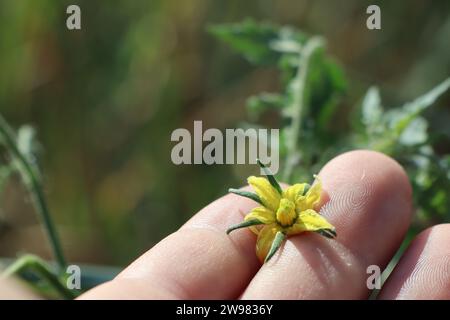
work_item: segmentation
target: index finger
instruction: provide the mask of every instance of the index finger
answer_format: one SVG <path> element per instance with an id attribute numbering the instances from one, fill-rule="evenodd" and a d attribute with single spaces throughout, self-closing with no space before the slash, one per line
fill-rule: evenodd
<path id="1" fill-rule="evenodd" d="M 236 233 L 231 239 L 224 231 L 231 225 L 242 221 L 243 215 L 257 205 L 251 200 L 230 194 L 215 201 L 203 209 L 177 231 L 164 239 L 130 265 L 112 281 L 95 288 L 81 297 L 87 299 L 120 299 L 124 298 L 133 299 L 230 299 L 237 298 L 249 282 L 260 266 L 254 251 L 255 245 L 255 236 L 249 231 Z"/>
<path id="2" fill-rule="evenodd" d="M 337 234 L 336 239 L 330 240 L 313 233 L 307 233 L 289 238 L 272 259 L 260 269 L 243 294 L 242 299 L 364 299 L 368 297 L 367 272 L 369 266 L 378 266 L 380 272 L 398 248 L 409 225 L 411 214 L 411 188 L 406 174 L 399 164 L 390 158 L 377 152 L 360 150 L 343 154 L 330 161 L 320 172 L 323 188 L 328 194 L 330 199 L 320 211 L 335 227 Z"/>

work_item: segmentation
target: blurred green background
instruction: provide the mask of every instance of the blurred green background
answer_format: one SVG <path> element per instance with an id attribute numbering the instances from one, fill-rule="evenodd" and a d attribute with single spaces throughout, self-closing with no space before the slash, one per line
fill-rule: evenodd
<path id="1" fill-rule="evenodd" d="M 227 191 L 228 187 L 241 185 L 248 174 L 257 170 L 243 166 L 175 166 L 170 159 L 170 133 L 177 128 L 192 128 L 194 120 L 203 120 L 204 127 L 233 128 L 248 117 L 244 107 L 247 97 L 262 91 L 279 91 L 278 73 L 272 68 L 255 68 L 205 31 L 212 24 L 240 21 L 247 17 L 282 25 L 289 24 L 309 33 L 322 35 L 328 40 L 328 51 L 342 66 L 349 80 L 346 96 L 341 107 L 348 111 L 359 102 L 370 85 L 377 84 L 387 105 L 401 104 L 420 95 L 446 78 L 450 69 L 450 1 L 267 1 L 174 1 L 100 1 L 0 0 L 0 112 L 16 128 L 25 122 L 36 127 L 41 145 L 39 152 L 49 204 L 57 225 L 68 260 L 74 262 L 124 265 L 176 229 L 198 210 Z M 5 181 L 0 204 L 0 256 L 13 257 L 19 252 L 32 252 L 50 259 L 50 251 L 27 196 L 18 178 Z M 440 103 L 439 111 L 428 115 L 432 128 L 443 138 L 436 148 L 443 153 L 450 153 L 450 103 L 448 95 Z M 79 4 L 82 12 L 82 31 L 69 31 L 66 27 L 66 9 L 69 4 Z M 366 28 L 366 7 L 371 4 L 381 5 L 382 31 L 371 31 Z"/>

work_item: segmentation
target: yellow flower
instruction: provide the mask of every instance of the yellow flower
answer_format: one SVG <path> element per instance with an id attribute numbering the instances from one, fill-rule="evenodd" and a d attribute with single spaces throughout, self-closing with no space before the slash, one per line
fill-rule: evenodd
<path id="1" fill-rule="evenodd" d="M 258 160 L 258 164 L 265 170 L 266 178 L 252 176 L 248 178 L 248 183 L 252 186 L 256 193 L 233 189 L 228 190 L 231 192 L 254 200 L 261 204 L 249 212 L 245 217 L 243 222 L 230 227 L 227 231 L 227 233 L 240 228 L 249 227 L 258 236 L 256 246 L 256 253 L 261 262 L 267 262 L 277 251 L 286 237 L 302 233 L 306 231 L 315 232 L 329 238 L 334 238 L 336 234 L 335 228 L 325 218 L 318 214 L 316 208 L 320 201 L 322 189 L 320 179 L 316 176 L 316 182 L 312 187 L 306 183 L 294 184 L 283 191 L 270 171 Z"/>

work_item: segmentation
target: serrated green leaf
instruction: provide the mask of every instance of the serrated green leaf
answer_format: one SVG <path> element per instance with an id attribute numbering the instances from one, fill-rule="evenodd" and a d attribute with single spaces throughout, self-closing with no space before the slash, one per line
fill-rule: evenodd
<path id="1" fill-rule="evenodd" d="M 247 101 L 247 109 L 250 115 L 254 119 L 258 118 L 263 112 L 272 109 L 282 109 L 285 104 L 285 99 L 282 95 L 274 93 L 265 93 L 265 92 L 255 96 L 250 97 Z"/>
<path id="2" fill-rule="evenodd" d="M 287 27 L 281 27 L 268 23 L 258 23 L 251 19 L 247 19 L 242 22 L 229 24 L 216 25 L 208 28 L 209 32 L 226 43 L 252 63 L 255 64 L 275 64 L 284 54 L 293 52 L 297 53 L 302 44 L 307 39 L 305 35 L 293 28 Z"/>
<path id="3" fill-rule="evenodd" d="M 282 53 L 287 53 L 298 54 L 302 48 L 303 44 L 307 39 L 306 35 L 301 32 L 297 29 L 286 26 L 278 28 L 278 38 L 270 42 L 269 45 L 274 51 L 278 51 Z"/>
<path id="4" fill-rule="evenodd" d="M 277 51 L 283 53 L 297 53 L 301 50 L 301 46 L 298 42 L 291 39 L 276 39 L 270 43 L 270 47 L 275 51 Z"/>
<path id="5" fill-rule="evenodd" d="M 412 124 L 419 117 L 421 113 L 429 107 L 445 92 L 450 88 L 450 77 L 443 82 L 425 94 L 411 102 L 405 104 L 401 107 L 390 110 L 384 113 L 382 121 L 383 131 L 370 143 L 373 149 L 384 152 L 393 156 L 398 145 L 403 145 L 410 146 L 414 144 L 423 143 L 426 138 L 426 125 L 423 120 L 419 120 Z M 407 135 L 413 135 L 408 138 Z M 413 127 L 409 128 L 410 124 Z"/>
<path id="6" fill-rule="evenodd" d="M 409 125 L 401 132 L 399 139 L 399 143 L 406 146 L 411 146 L 419 144 L 426 142 L 428 137 L 427 132 L 428 123 L 427 123 L 426 119 L 422 117 L 418 117 L 411 121 Z"/>
<path id="7" fill-rule="evenodd" d="M 311 118 L 316 120 L 315 134 L 320 135 L 326 130 L 336 110 L 339 102 L 347 86 L 344 73 L 341 68 L 337 63 L 326 56 L 324 50 L 318 50 L 311 58 L 309 69 L 310 69 L 307 79 L 305 97 L 310 108 L 310 114 Z"/>
<path id="8" fill-rule="evenodd" d="M 415 111 L 417 112 L 428 107 L 434 103 L 438 98 L 450 88 L 450 78 L 447 78 L 447 79 L 437 86 L 425 94 L 416 99 L 412 102 L 406 105 L 405 108 L 410 110 L 411 111 Z"/>
<path id="9" fill-rule="evenodd" d="M 235 50 L 241 54 L 252 63 L 257 64 L 265 64 L 272 63 L 278 59 L 279 55 L 280 54 L 270 48 L 269 43 L 278 38 L 278 28 L 268 23 L 257 23 L 250 19 L 248 19 L 240 23 L 216 25 L 208 28 L 209 32 L 225 42 Z"/>
<path id="10" fill-rule="evenodd" d="M 383 108 L 381 104 L 381 98 L 377 87 L 370 87 L 365 96 L 362 103 L 362 122 L 365 126 L 368 134 L 372 133 L 373 131 L 380 122 L 382 118 L 383 114 Z"/>
<path id="11" fill-rule="evenodd" d="M 421 96 L 413 101 L 406 104 L 399 109 L 394 109 L 393 111 L 386 114 L 390 129 L 399 134 L 423 111 L 430 106 L 444 93 L 450 88 L 450 77 L 443 82 L 425 94 Z"/>

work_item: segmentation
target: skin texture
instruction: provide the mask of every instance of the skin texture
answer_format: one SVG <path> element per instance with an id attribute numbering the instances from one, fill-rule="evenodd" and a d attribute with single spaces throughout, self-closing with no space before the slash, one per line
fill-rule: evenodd
<path id="1" fill-rule="evenodd" d="M 270 298 L 283 299 L 358 299 L 367 298 L 369 293 L 366 286 L 367 266 L 374 264 L 378 265 L 383 269 L 399 246 L 409 224 L 411 213 L 411 192 L 407 178 L 397 163 L 382 155 L 371 152 L 355 152 L 339 156 L 326 165 L 319 174 L 323 183 L 323 189 L 327 191 L 329 200 L 323 205 L 321 212 L 336 228 L 338 236 L 335 240 L 329 240 L 312 233 L 290 238 L 281 252 L 259 270 L 246 289 L 243 295 L 243 299 L 266 299 Z M 285 275 L 300 275 L 289 277 Z"/>
<path id="2" fill-rule="evenodd" d="M 315 299 L 366 299 L 369 294 L 366 284 L 368 266 L 374 264 L 383 269 L 398 248 L 409 226 L 412 213 L 411 188 L 407 177 L 403 170 L 395 161 L 384 155 L 369 151 L 353 151 L 339 156 L 329 162 L 319 173 L 323 184 L 322 202 L 320 212 L 336 227 L 337 238 L 332 241 L 312 232 L 290 237 L 271 260 L 262 267 L 255 255 L 256 236 L 248 229 L 237 230 L 228 236 L 224 231 L 231 225 L 242 221 L 244 215 L 257 205 L 254 201 L 231 194 L 222 197 L 201 210 L 177 231 L 164 239 L 136 260 L 113 280 L 97 287 L 82 295 L 81 299 Z M 405 298 L 449 298 L 450 270 L 449 225 L 440 225 L 422 233 L 412 244 L 388 280 L 381 294 L 384 299 Z"/>
<path id="3" fill-rule="evenodd" d="M 250 200 L 234 195 L 226 195 L 203 209 L 176 232 L 166 238 L 130 265 L 115 279 L 84 294 L 80 299 L 119 299 L 124 298 L 171 299 L 367 299 L 369 292 L 366 286 L 368 266 L 374 264 L 384 268 L 400 245 L 409 226 L 412 213 L 412 192 L 406 173 L 395 161 L 384 155 L 369 151 L 353 151 L 339 156 L 328 163 L 320 172 L 324 190 L 320 212 L 336 227 L 338 235 L 335 240 L 326 239 L 316 234 L 306 233 L 289 238 L 269 263 L 261 266 L 255 255 L 255 236 L 248 230 L 239 230 L 228 236 L 224 232 L 229 225 L 240 222 L 245 214 L 257 204 Z M 449 298 L 449 251 L 443 243 L 449 243 L 449 225 L 443 225 L 422 233 L 407 251 L 400 264 L 391 275 L 381 295 L 382 298 Z M 426 263 L 418 264 L 419 260 Z"/>
<path id="4" fill-rule="evenodd" d="M 35 300 L 40 298 L 32 293 L 26 285 L 26 284 L 22 283 L 18 280 L 14 279 L 8 279 L 0 278 L 0 300 L 14 300 L 18 299 L 23 300 Z"/>
<path id="5" fill-rule="evenodd" d="M 380 299 L 450 299 L 450 224 L 442 224 L 428 229 L 421 233 L 411 244 L 402 258 L 389 280 L 385 285 L 380 295 Z"/>

